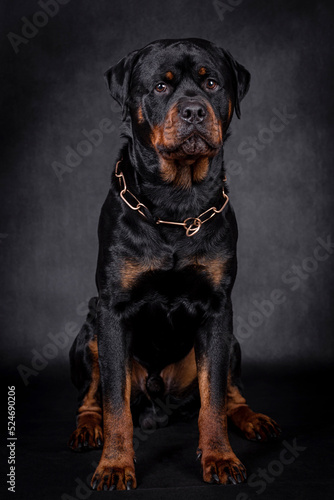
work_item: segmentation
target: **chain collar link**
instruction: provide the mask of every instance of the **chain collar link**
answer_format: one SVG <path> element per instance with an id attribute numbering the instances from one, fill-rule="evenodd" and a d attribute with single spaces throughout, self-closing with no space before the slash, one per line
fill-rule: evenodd
<path id="1" fill-rule="evenodd" d="M 187 237 L 191 237 L 199 231 L 202 225 L 217 214 L 222 212 L 230 199 L 222 187 L 222 192 L 224 200 L 225 200 L 223 205 L 219 210 L 215 207 L 211 207 L 197 217 L 192 217 L 186 218 L 183 222 L 165 221 L 160 219 L 156 220 L 156 224 L 166 224 L 170 225 L 181 226 L 185 228 Z M 120 197 L 130 209 L 137 211 L 145 218 L 147 218 L 142 209 L 145 209 L 149 212 L 148 208 L 136 198 L 136 196 L 128 190 L 123 172 L 119 171 L 119 165 L 122 160 L 116 162 L 115 175 L 119 180 L 120 188 Z M 133 199 L 137 203 L 133 204 Z M 129 198 L 129 196 L 132 200 L 132 204 Z M 223 180 L 226 181 L 226 176 Z M 203 219 L 204 215 L 207 217 Z"/>

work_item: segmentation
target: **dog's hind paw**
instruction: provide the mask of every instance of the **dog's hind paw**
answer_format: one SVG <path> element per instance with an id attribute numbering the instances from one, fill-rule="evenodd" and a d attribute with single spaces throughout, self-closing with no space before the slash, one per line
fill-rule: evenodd
<path id="1" fill-rule="evenodd" d="M 87 451 L 94 449 L 102 448 L 103 442 L 103 435 L 102 428 L 98 425 L 93 426 L 88 424 L 78 427 L 71 435 L 68 444 L 70 448 L 74 451 L 78 452 Z"/>
<path id="2" fill-rule="evenodd" d="M 255 413 L 246 406 L 242 406 L 237 409 L 230 417 L 235 426 L 242 432 L 247 439 L 254 441 L 265 442 L 272 439 L 276 439 L 281 435 L 281 430 L 278 424 L 272 418 L 260 413 Z"/>

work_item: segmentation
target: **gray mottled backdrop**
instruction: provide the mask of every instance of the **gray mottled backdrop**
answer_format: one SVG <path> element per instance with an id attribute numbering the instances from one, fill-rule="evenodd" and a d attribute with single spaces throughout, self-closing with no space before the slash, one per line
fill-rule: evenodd
<path id="1" fill-rule="evenodd" d="M 296 0 L 280 1 L 256 0 L 227 0 L 219 2 L 192 0 L 166 2 L 129 0 L 116 1 L 34 0 L 7 0 L 2 3 L 2 109 L 1 218 L 0 225 L 2 346 L 5 350 L 4 362 L 12 367 L 22 364 L 32 370 L 30 381 L 45 367 L 62 365 L 66 362 L 70 341 L 83 320 L 87 299 L 95 293 L 94 277 L 97 251 L 96 232 L 100 207 L 107 193 L 110 174 L 120 142 L 118 135 L 121 114 L 105 90 L 103 72 L 130 51 L 158 38 L 203 37 L 227 48 L 252 74 L 251 88 L 243 103 L 241 120 L 234 119 L 231 137 L 224 148 L 232 202 L 236 210 L 240 229 L 239 252 L 239 273 L 234 293 L 235 327 L 247 362 L 327 363 L 333 355 L 333 292 L 334 236 L 332 227 L 333 209 L 333 120 L 332 2 Z"/>

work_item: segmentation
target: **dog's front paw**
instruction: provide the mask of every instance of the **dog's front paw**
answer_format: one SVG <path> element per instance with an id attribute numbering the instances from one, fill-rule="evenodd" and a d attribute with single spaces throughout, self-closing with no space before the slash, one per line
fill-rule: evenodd
<path id="1" fill-rule="evenodd" d="M 212 453 L 205 456 L 202 455 L 201 462 L 203 470 L 203 478 L 205 482 L 223 484 L 236 484 L 244 482 L 247 477 L 245 467 L 234 454 L 227 456 L 223 454 L 216 453 Z"/>
<path id="2" fill-rule="evenodd" d="M 103 461 L 101 460 L 93 476 L 91 483 L 92 489 L 100 491 L 117 490 L 126 490 L 135 489 L 137 485 L 134 467 L 131 465 L 128 466 L 110 463 L 109 461 Z"/>
<path id="3" fill-rule="evenodd" d="M 103 434 L 102 429 L 100 425 L 94 425 L 86 424 L 80 426 L 72 433 L 68 442 L 69 447 L 74 451 L 78 451 L 79 452 L 83 451 L 87 451 L 91 449 L 101 448 L 103 443 Z"/>

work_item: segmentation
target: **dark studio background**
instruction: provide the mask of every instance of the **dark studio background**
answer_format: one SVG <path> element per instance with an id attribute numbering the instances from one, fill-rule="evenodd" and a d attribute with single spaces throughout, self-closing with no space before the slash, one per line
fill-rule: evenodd
<path id="1" fill-rule="evenodd" d="M 196 420 L 153 432 L 137 449 L 138 491 L 112 494 L 140 498 L 189 498 L 265 499 L 330 498 L 333 494 L 333 442 L 330 380 L 333 357 L 333 248 L 319 250 L 319 237 L 325 242 L 333 236 L 333 69 L 332 2 L 246 0 L 233 2 L 220 20 L 213 2 L 196 0 L 160 2 L 152 1 L 69 1 L 15 53 L 6 35 L 11 32 L 22 36 L 23 16 L 31 20 L 40 7 L 36 0 L 2 1 L 2 134 L 0 252 L 2 265 L 1 336 L 3 393 L 1 405 L 5 414 L 7 385 L 17 385 L 16 499 L 62 498 L 65 493 L 75 498 L 99 498 L 98 493 L 76 492 L 79 479 L 85 482 L 100 454 L 76 455 L 67 451 L 66 442 L 75 425 L 76 393 L 70 383 L 68 355 L 71 340 L 68 332 L 81 326 L 89 298 L 95 294 L 94 276 L 97 252 L 97 226 L 100 209 L 107 193 L 110 174 L 120 143 L 119 135 L 120 111 L 107 93 L 102 73 L 127 53 L 157 38 L 204 37 L 226 48 L 252 73 L 251 88 L 241 106 L 242 118 L 232 122 L 232 135 L 224 148 L 230 192 L 239 223 L 239 272 L 234 292 L 235 329 L 243 350 L 245 385 L 251 406 L 274 417 L 284 429 L 283 440 L 291 444 L 295 440 L 304 450 L 259 493 L 249 484 L 231 488 L 203 484 L 195 457 L 197 441 Z M 51 165 L 56 161 L 64 164 L 68 146 L 75 149 L 80 141 L 105 118 L 111 119 L 114 128 L 91 153 L 59 181 Z M 231 431 L 232 446 L 251 474 L 269 467 L 280 456 L 284 443 L 265 445 L 247 442 Z M 1 429 L 2 473 L 7 474 L 6 421 Z M 280 131 L 266 132 L 277 112 L 288 114 Z M 35 369 L 25 386 L 16 367 L 20 365 Z M 258 138 L 261 150 L 245 154 L 251 137 Z M 271 306 L 265 301 L 271 300 L 279 288 L 282 303 Z M 55 334 L 64 339 L 65 347 L 55 347 Z M 254 302 L 267 304 L 264 314 Z M 43 367 L 42 354 L 49 356 Z M 14 496 L 4 489 L 5 498 Z"/>

